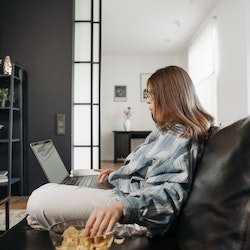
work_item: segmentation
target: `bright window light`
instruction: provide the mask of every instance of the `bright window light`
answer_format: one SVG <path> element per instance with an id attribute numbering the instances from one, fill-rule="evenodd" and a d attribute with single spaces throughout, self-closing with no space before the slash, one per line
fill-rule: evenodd
<path id="1" fill-rule="evenodd" d="M 217 89 L 216 66 L 217 44 L 215 28 L 215 20 L 213 20 L 200 32 L 198 34 L 191 44 L 188 51 L 188 63 L 189 73 L 192 79 L 196 89 L 197 93 L 202 104 L 205 109 L 209 112 L 217 119 Z"/>

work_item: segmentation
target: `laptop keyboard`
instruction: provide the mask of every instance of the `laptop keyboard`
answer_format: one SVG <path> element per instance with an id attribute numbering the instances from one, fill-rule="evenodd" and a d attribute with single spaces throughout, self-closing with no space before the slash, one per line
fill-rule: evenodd
<path id="1" fill-rule="evenodd" d="M 91 183 L 92 179 L 92 177 L 88 176 L 88 177 L 86 176 L 82 178 L 78 177 L 77 178 L 71 177 L 66 179 L 64 183 L 64 184 L 71 185 L 81 186 L 85 186 L 89 187 Z"/>

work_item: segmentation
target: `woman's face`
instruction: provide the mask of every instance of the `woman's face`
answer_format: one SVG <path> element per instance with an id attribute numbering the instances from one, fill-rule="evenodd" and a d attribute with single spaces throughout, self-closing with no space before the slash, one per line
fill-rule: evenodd
<path id="1" fill-rule="evenodd" d="M 147 97 L 146 102 L 153 118 L 157 118 L 155 116 L 155 107 L 154 94 L 151 88 L 149 87 L 151 86 L 148 86 L 147 93 Z"/>

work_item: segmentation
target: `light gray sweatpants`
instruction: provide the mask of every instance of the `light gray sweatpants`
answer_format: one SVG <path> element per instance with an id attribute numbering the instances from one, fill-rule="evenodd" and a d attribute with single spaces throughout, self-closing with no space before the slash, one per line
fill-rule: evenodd
<path id="1" fill-rule="evenodd" d="M 28 200 L 27 207 L 27 222 L 32 228 L 39 229 L 47 230 L 54 224 L 61 221 L 68 220 L 83 219 L 87 219 L 94 209 L 108 204 L 111 200 L 115 199 L 116 195 L 112 189 L 105 190 L 101 189 L 89 188 L 81 186 L 74 186 L 61 184 L 49 183 L 34 190 Z"/>

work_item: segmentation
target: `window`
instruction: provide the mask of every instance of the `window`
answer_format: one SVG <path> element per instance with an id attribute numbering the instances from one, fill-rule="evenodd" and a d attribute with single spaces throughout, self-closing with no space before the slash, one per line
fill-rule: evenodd
<path id="1" fill-rule="evenodd" d="M 194 83 L 197 93 L 202 104 L 205 109 L 209 112 L 214 115 L 215 119 L 217 118 L 217 80 L 216 76 L 217 56 L 216 29 L 215 31 L 215 20 L 213 20 L 199 33 L 193 41 L 189 48 L 188 55 L 188 61 L 189 73 Z"/>
<path id="2" fill-rule="evenodd" d="M 75 0 L 74 40 L 73 83 L 72 123 L 73 132 L 72 135 L 72 158 L 74 169 L 82 169 L 99 168 L 100 164 L 100 80 L 101 26 L 101 0 Z"/>

